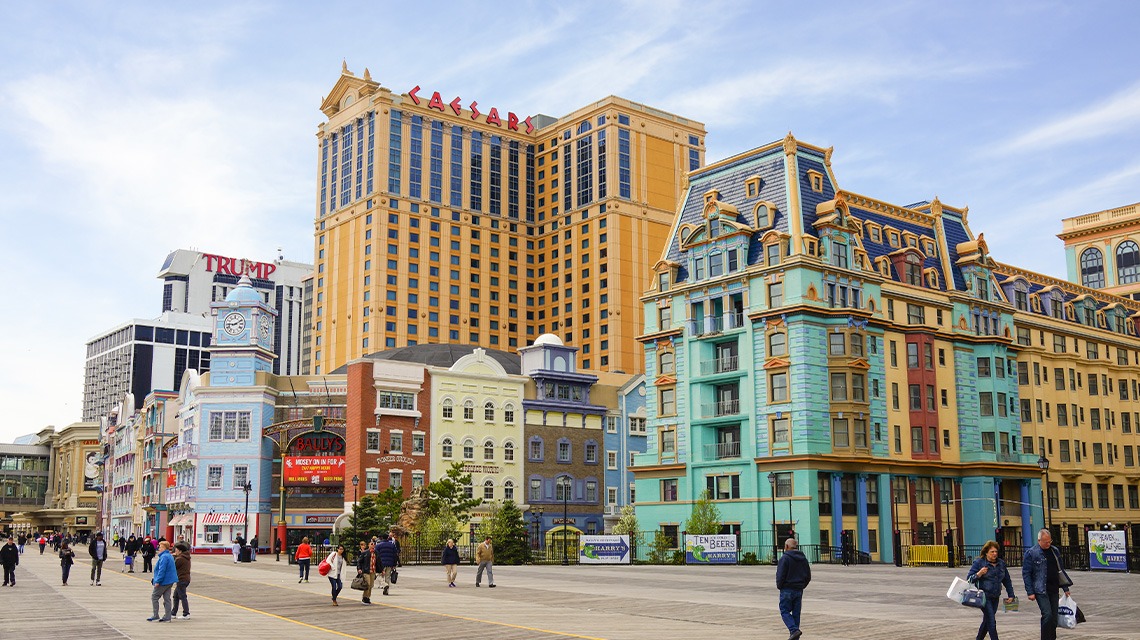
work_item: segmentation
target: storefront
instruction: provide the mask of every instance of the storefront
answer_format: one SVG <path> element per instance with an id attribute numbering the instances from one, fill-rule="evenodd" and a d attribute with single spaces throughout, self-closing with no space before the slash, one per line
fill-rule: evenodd
<path id="1" fill-rule="evenodd" d="M 246 520 L 245 513 L 207 513 L 197 515 L 197 527 L 193 545 L 196 551 L 213 551 L 222 552 L 230 550 L 237 537 L 243 534 L 245 530 Z"/>

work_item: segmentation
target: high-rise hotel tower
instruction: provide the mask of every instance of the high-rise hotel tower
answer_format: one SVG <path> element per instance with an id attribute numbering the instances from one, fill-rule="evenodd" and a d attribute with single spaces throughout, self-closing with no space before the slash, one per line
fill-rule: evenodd
<path id="1" fill-rule="evenodd" d="M 644 370 L 644 354 L 635 337 L 643 331 L 638 296 L 651 285 L 653 264 L 659 257 L 686 186 L 686 174 L 704 163 L 703 124 L 610 95 L 560 118 L 527 114 L 418 86 L 399 95 L 373 81 L 367 69 L 360 78 L 345 68 L 320 108 L 329 119 L 318 127 L 312 356 L 313 374 L 325 373 L 367 353 L 421 343 L 459 343 L 512 351 L 549 332 L 568 343 L 580 348 L 581 368 L 632 373 Z"/>

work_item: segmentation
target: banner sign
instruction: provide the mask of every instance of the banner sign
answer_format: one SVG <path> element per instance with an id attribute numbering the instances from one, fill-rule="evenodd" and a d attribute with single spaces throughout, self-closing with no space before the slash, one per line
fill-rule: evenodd
<path id="1" fill-rule="evenodd" d="M 581 535 L 580 564 L 630 564 L 630 559 L 629 535 Z"/>
<path id="2" fill-rule="evenodd" d="M 1126 540 L 1125 531 L 1088 531 L 1089 561 L 1089 567 L 1093 570 L 1127 571 Z"/>
<path id="3" fill-rule="evenodd" d="M 735 564 L 737 560 L 737 540 L 735 535 L 687 535 L 685 539 L 686 564 Z"/>
<path id="4" fill-rule="evenodd" d="M 285 456 L 282 465 L 283 483 L 288 486 L 336 486 L 343 485 L 344 481 L 345 458 L 343 456 L 311 457 Z"/>
<path id="5" fill-rule="evenodd" d="M 166 481 L 166 487 L 172 487 L 176 486 L 177 482 L 177 477 L 174 469 L 168 469 Z"/>

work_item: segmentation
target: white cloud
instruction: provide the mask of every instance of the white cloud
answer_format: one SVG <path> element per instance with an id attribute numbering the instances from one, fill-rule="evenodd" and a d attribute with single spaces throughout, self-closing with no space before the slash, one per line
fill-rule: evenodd
<path id="1" fill-rule="evenodd" d="M 1114 135 L 1140 124 L 1140 83 L 1136 83 L 1105 100 L 1074 113 L 1060 117 L 1038 126 L 994 147 L 994 152 L 1001 154 L 1011 154 L 1036 151 L 1072 143 Z"/>

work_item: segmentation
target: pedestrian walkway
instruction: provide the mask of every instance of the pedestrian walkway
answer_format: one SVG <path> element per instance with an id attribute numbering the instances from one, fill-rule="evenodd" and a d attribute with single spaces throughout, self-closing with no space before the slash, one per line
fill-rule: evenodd
<path id="1" fill-rule="evenodd" d="M 60 587 L 58 558 L 39 554 L 23 556 L 16 589 L 0 589 L 0 638 L 73 638 L 80 639 L 177 637 L 182 638 L 326 638 L 446 640 L 493 640 L 578 638 L 588 640 L 690 640 L 697 638 L 783 640 L 788 636 L 778 616 L 773 566 L 688 567 L 676 566 L 496 566 L 497 589 L 474 588 L 475 567 L 461 566 L 457 589 L 447 588 L 442 566 L 406 566 L 388 598 L 374 591 L 372 608 L 360 604 L 360 592 L 344 589 L 339 607 L 331 606 L 328 583 L 313 567 L 309 583 L 298 584 L 296 568 L 265 554 L 252 564 L 234 564 L 229 556 L 196 556 L 190 594 L 192 618 L 167 624 L 144 622 L 150 614 L 149 574 L 122 574 L 116 553 L 110 558 L 101 587 L 88 586 L 89 565 L 82 560 L 74 566 L 70 586 Z M 956 571 L 943 568 L 845 567 L 816 565 L 803 607 L 804 638 L 859 640 L 968 638 L 975 634 L 981 614 L 950 602 L 943 595 Z M 1140 603 L 1132 596 L 1140 590 L 1140 575 L 1077 572 L 1074 595 L 1091 620 L 1067 637 L 1094 640 L 1140 640 Z M 1035 640 L 1038 636 L 1037 608 L 1025 599 L 1018 586 L 1023 612 L 998 616 L 1003 640 Z"/>

